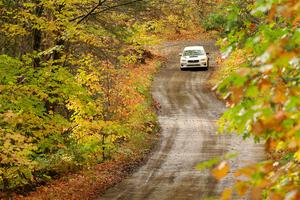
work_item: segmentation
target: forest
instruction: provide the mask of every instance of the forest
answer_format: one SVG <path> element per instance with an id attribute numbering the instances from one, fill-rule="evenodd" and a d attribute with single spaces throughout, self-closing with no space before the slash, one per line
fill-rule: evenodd
<path id="1" fill-rule="evenodd" d="M 264 143 L 268 155 L 267 159 L 254 165 L 239 169 L 235 172 L 236 184 L 223 192 L 221 199 L 230 199 L 234 190 L 242 197 L 250 190 L 254 199 L 300 199 L 300 2 L 295 0 L 120 0 L 0 0 L 0 198 L 11 199 L 14 193 L 26 193 L 41 184 L 45 184 L 58 177 L 126 156 L 132 157 L 156 139 L 159 128 L 155 111 L 156 103 L 152 98 L 150 90 L 153 77 L 163 64 L 163 59 L 149 51 L 147 47 L 155 45 L 186 32 L 200 29 L 206 32 L 217 31 L 222 55 L 219 62 L 222 67 L 216 72 L 213 80 L 214 90 L 226 103 L 228 109 L 218 122 L 220 132 L 235 132 L 237 137 L 250 138 Z M 224 159 L 203 164 L 215 168 L 211 171 L 219 180 L 226 176 L 231 166 Z"/>

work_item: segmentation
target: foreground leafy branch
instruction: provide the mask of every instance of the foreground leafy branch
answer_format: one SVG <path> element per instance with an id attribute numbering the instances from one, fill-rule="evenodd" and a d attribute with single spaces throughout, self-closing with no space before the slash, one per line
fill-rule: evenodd
<path id="1" fill-rule="evenodd" d="M 235 174 L 237 181 L 235 188 L 240 197 L 246 195 L 248 191 L 252 191 L 252 199 L 300 199 L 300 168 L 299 164 L 300 158 L 300 145 L 299 140 L 300 124 L 300 84 L 299 80 L 300 74 L 300 2 L 295 0 L 277 1 L 229 1 L 225 0 L 222 5 L 227 8 L 218 11 L 212 19 L 211 23 L 219 23 L 213 19 L 219 19 L 218 14 L 225 16 L 225 24 L 210 24 L 223 31 L 225 38 L 220 43 L 226 55 L 232 54 L 237 56 L 237 52 L 245 52 L 238 64 L 234 64 L 235 57 L 229 57 L 227 62 L 232 62 L 235 67 L 228 68 L 225 76 L 220 74 L 217 92 L 226 100 L 229 108 L 224 114 L 219 123 L 221 131 L 235 132 L 245 138 L 252 137 L 257 141 L 264 141 L 267 151 L 272 154 L 269 159 L 260 163 L 240 169 Z M 215 169 L 221 171 L 225 169 L 224 164 Z"/>

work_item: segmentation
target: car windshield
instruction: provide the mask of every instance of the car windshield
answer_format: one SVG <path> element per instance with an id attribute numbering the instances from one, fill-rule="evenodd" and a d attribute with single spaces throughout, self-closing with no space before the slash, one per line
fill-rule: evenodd
<path id="1" fill-rule="evenodd" d="M 204 55 L 204 51 L 202 50 L 186 50 L 185 52 L 184 50 L 183 56 L 195 56 Z"/>

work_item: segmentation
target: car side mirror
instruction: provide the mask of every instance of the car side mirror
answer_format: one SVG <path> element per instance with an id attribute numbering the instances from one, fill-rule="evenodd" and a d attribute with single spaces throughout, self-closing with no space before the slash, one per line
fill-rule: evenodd
<path id="1" fill-rule="evenodd" d="M 184 54 L 180 53 L 179 52 L 179 56 L 182 56 Z"/>

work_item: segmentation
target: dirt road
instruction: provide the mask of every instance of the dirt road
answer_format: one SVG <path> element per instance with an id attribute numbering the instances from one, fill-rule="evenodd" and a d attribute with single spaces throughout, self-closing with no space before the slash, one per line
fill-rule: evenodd
<path id="1" fill-rule="evenodd" d="M 99 200 L 184 200 L 203 199 L 217 196 L 224 187 L 231 184 L 232 178 L 229 177 L 220 182 L 215 181 L 208 170 L 198 171 L 193 168 L 198 163 L 229 152 L 239 152 L 239 157 L 233 160 L 231 164 L 233 169 L 263 158 L 263 150 L 261 146 L 252 144 L 250 141 L 244 142 L 242 140 L 230 135 L 216 135 L 216 127 L 215 122 L 220 115 L 225 109 L 224 104 L 216 99 L 210 91 L 206 88 L 206 84 L 213 70 L 203 71 L 180 71 L 179 66 L 179 58 L 178 54 L 184 46 L 191 45 L 203 45 L 211 56 L 211 67 L 215 66 L 214 58 L 218 51 L 212 41 L 208 42 L 182 41 L 184 42 L 170 42 L 165 44 L 161 47 L 161 51 L 168 59 L 167 66 L 159 73 L 155 79 L 153 87 L 153 96 L 161 105 L 161 110 L 159 114 L 159 119 L 162 129 L 161 143 L 157 148 L 146 164 L 142 167 L 130 177 L 121 183 L 107 191 Z"/>

